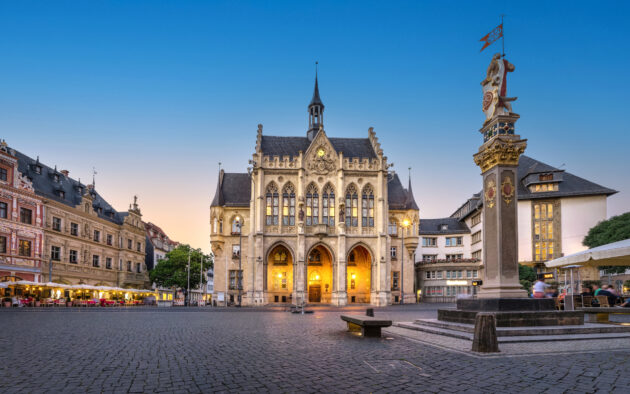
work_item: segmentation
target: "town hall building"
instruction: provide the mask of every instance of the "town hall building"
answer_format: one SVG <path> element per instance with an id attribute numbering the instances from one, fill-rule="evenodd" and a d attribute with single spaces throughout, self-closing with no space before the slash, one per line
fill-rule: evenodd
<path id="1" fill-rule="evenodd" d="M 340 306 L 357 303 L 379 306 L 401 302 L 414 302 L 414 272 L 413 255 L 418 243 L 419 210 L 414 198 L 410 182 L 406 189 L 389 163 L 372 128 L 368 132 L 367 138 L 330 138 L 324 128 L 324 105 L 320 98 L 316 76 L 313 98 L 308 107 L 309 119 L 306 135 L 290 137 L 263 135 L 263 125 L 258 126 L 256 145 L 247 173 L 229 173 L 220 171 L 215 195 L 210 208 L 211 245 L 214 256 L 214 282 L 213 299 L 220 305 L 242 305 L 259 306 L 277 303 L 297 304 L 328 304 Z"/>

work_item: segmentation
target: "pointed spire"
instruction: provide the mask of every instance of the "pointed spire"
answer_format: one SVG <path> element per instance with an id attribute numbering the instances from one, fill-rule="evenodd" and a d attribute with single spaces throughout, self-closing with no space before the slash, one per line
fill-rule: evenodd
<path id="1" fill-rule="evenodd" d="M 314 91 L 312 99 L 309 105 L 310 108 L 310 106 L 319 105 L 323 107 L 324 107 L 319 94 L 318 83 L 318 69 L 317 71 L 318 62 L 316 62 L 316 74 Z"/>
<path id="2" fill-rule="evenodd" d="M 308 141 L 312 141 L 317 133 L 323 126 L 323 117 L 324 105 L 320 98 L 318 84 L 318 62 L 316 62 L 316 74 L 314 90 L 313 96 L 311 101 L 308 107 L 309 117 L 309 128 L 307 132 Z"/>
<path id="3" fill-rule="evenodd" d="M 414 197 L 412 188 L 411 179 L 411 167 L 408 168 L 409 172 L 408 187 L 407 191 L 406 208 L 407 209 L 415 209 L 415 210 L 419 209 L 415 201 L 415 197 Z"/>

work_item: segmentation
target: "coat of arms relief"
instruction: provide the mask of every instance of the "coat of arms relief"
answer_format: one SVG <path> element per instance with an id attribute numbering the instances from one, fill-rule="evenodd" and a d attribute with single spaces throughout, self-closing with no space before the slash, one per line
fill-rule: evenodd
<path id="1" fill-rule="evenodd" d="M 307 162 L 306 168 L 310 172 L 319 175 L 324 175 L 335 170 L 336 168 L 335 161 L 331 153 L 331 148 L 323 145 L 322 145 L 316 149 Z"/>

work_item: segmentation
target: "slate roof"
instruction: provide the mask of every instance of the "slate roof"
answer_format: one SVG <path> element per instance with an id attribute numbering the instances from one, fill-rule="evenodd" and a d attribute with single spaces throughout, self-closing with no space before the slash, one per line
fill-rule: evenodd
<path id="1" fill-rule="evenodd" d="M 18 159 L 18 171 L 31 180 L 36 194 L 42 197 L 62 203 L 73 208 L 80 204 L 82 199 L 82 194 L 88 190 L 87 186 L 40 162 L 25 155 L 19 151 L 15 151 L 15 155 Z M 93 207 L 99 218 L 121 225 L 129 212 L 118 212 L 96 191 L 92 189 L 91 193 L 93 200 Z M 41 166 L 41 173 L 38 174 L 35 170 L 36 165 Z M 63 191 L 65 195 L 63 198 L 59 195 L 59 191 Z M 54 180 L 56 174 L 59 180 L 58 182 Z M 102 208 L 102 213 L 99 212 L 99 208 Z"/>
<path id="2" fill-rule="evenodd" d="M 413 192 L 411 189 L 411 184 L 409 184 L 409 189 L 405 189 L 402 184 L 398 175 L 394 173 L 388 181 L 387 185 L 388 187 L 388 195 L 389 209 L 399 210 L 408 209 L 418 210 L 418 207 L 413 196 Z"/>
<path id="3" fill-rule="evenodd" d="M 419 235 L 435 235 L 458 234 L 466 234 L 470 233 L 470 230 L 464 222 L 454 218 L 448 217 L 450 218 L 426 219 L 421 219 L 420 222 Z M 443 230 L 441 229 L 442 225 L 447 225 L 447 229 Z"/>
<path id="4" fill-rule="evenodd" d="M 226 173 L 221 169 L 215 193 L 211 206 L 222 206 L 245 207 L 249 207 L 251 192 L 251 180 L 249 174 L 245 173 Z"/>
<path id="5" fill-rule="evenodd" d="M 262 135 L 261 148 L 263 155 L 268 156 L 277 156 L 281 157 L 285 156 L 298 157 L 301 150 L 304 154 L 312 142 L 306 137 L 299 137 L 291 136 L 287 137 L 281 136 L 270 136 Z M 361 159 L 366 158 L 371 159 L 378 158 L 368 138 L 336 138 L 328 138 L 337 153 L 343 152 L 344 157 Z"/>
<path id="6" fill-rule="evenodd" d="M 524 155 L 519 159 L 518 173 L 518 177 L 521 182 L 518 182 L 518 200 L 550 198 L 578 196 L 599 195 L 604 195 L 609 196 L 618 192 L 616 191 L 592 182 Z M 531 193 L 521 181 L 530 174 L 537 173 L 548 173 L 550 172 L 562 172 L 562 180 L 558 186 L 558 191 Z"/>
<path id="7" fill-rule="evenodd" d="M 248 173 L 226 173 L 221 169 L 214 197 L 211 206 L 220 206 L 249 207 L 251 191 L 251 181 Z M 418 207 L 413 196 L 413 192 L 409 192 L 403 187 L 397 174 L 394 174 L 388 182 L 388 197 L 390 209 L 413 209 L 418 210 Z"/>
<path id="8" fill-rule="evenodd" d="M 526 200 L 567 197 L 583 196 L 604 195 L 609 196 L 618 192 L 580 177 L 537 160 L 523 154 L 519 160 L 519 165 L 517 171 L 518 180 L 517 184 L 518 192 L 518 200 Z M 524 183 L 525 178 L 532 174 L 538 174 L 541 173 L 561 173 L 561 181 L 558 182 L 558 190 L 547 192 L 531 192 Z M 451 217 L 457 217 L 461 209 L 470 203 L 469 210 L 463 213 L 462 219 L 466 218 L 476 208 L 480 208 L 484 205 L 481 191 L 466 201 Z"/>

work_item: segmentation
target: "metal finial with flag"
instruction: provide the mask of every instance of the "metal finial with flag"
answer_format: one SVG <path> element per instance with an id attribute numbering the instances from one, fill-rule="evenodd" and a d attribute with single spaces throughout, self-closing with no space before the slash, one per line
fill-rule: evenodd
<path id="1" fill-rule="evenodd" d="M 482 51 L 487 47 L 499 39 L 503 37 L 503 23 L 501 23 L 489 33 L 487 35 L 480 39 L 480 41 L 485 42 L 483 46 L 480 51 L 481 52 Z"/>

